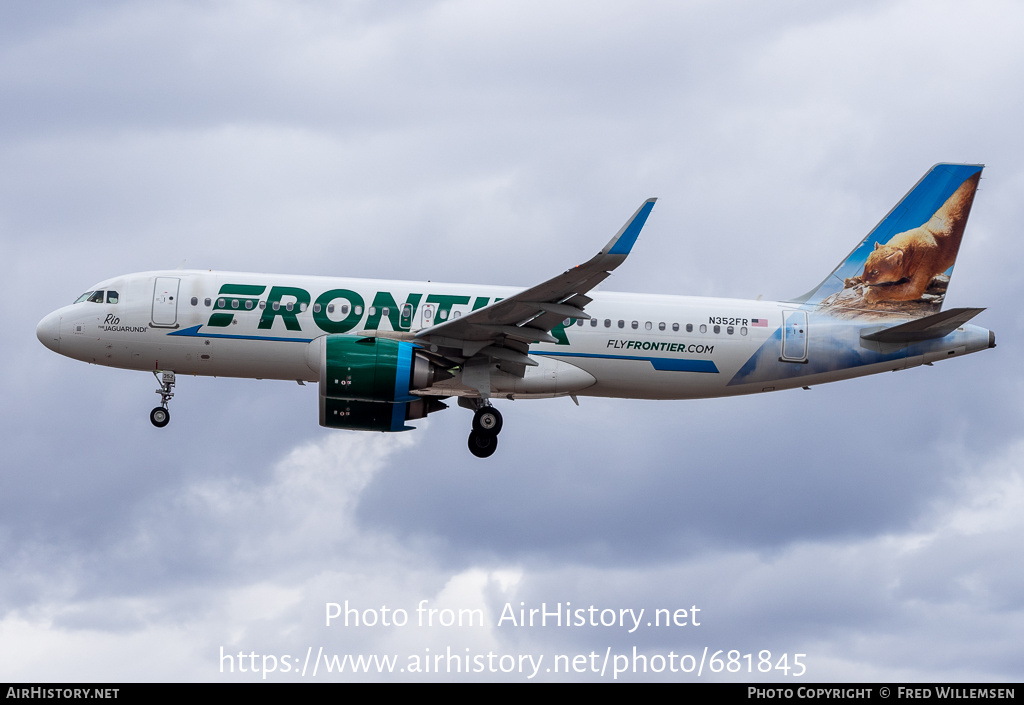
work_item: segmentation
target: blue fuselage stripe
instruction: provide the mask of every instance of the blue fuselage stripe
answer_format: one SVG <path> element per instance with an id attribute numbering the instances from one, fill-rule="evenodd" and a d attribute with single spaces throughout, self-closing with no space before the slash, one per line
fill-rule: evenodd
<path id="1" fill-rule="evenodd" d="M 616 360 L 645 361 L 650 362 L 655 369 L 661 371 L 676 371 L 706 373 L 720 373 L 714 362 L 710 360 L 702 360 L 616 355 L 583 353 L 530 351 L 530 355 L 545 355 L 555 357 L 569 357 Z"/>
<path id="2" fill-rule="evenodd" d="M 285 342 L 294 342 L 309 343 L 314 339 L 300 338 L 293 338 L 251 335 L 231 335 L 205 332 L 201 334 L 199 331 L 202 326 L 194 326 L 192 327 L 168 333 L 168 336 L 198 337 L 224 339 L 247 340 Z"/>

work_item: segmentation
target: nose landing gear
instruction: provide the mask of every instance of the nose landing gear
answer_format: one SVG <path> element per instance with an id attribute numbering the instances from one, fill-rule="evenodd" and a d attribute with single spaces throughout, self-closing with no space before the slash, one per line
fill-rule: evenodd
<path id="1" fill-rule="evenodd" d="M 469 437 L 468 444 L 471 453 L 476 457 L 485 458 L 493 454 L 497 447 L 497 437 L 503 425 L 502 417 L 499 411 L 488 403 L 481 401 L 474 415 L 471 433 Z"/>
<path id="2" fill-rule="evenodd" d="M 163 407 L 156 407 L 151 411 L 150 416 L 151 423 L 158 428 L 162 428 L 168 424 L 170 416 L 168 410 Z"/>
<path id="3" fill-rule="evenodd" d="M 169 423 L 170 417 L 168 406 L 169 401 L 174 395 L 173 388 L 175 385 L 175 373 L 172 371 L 154 371 L 153 373 L 157 380 L 160 386 L 155 392 L 161 395 L 161 405 L 153 409 L 150 414 L 151 423 L 158 428 L 163 428 Z"/>

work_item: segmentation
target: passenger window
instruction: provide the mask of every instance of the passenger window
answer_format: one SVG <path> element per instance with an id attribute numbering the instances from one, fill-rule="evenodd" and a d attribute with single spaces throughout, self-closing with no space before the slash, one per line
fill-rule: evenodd
<path id="1" fill-rule="evenodd" d="M 728 326 L 726 330 L 727 332 L 727 334 L 732 335 L 734 332 L 734 327 L 732 326 Z"/>
<path id="2" fill-rule="evenodd" d="M 328 313 L 333 313 L 335 308 L 333 303 L 332 303 L 328 305 L 327 310 Z"/>
<path id="3" fill-rule="evenodd" d="M 340 308 L 340 313 L 347 316 L 349 311 L 349 307 L 348 304 L 342 304 Z M 332 306 L 332 311 L 333 309 L 333 304 Z"/>
<path id="4" fill-rule="evenodd" d="M 652 323 L 649 321 L 645 323 L 645 329 L 649 331 L 652 330 Z"/>
<path id="5" fill-rule="evenodd" d="M 293 302 L 288 302 L 286 305 L 286 310 L 290 312 L 293 310 L 294 304 Z"/>
<path id="6" fill-rule="evenodd" d="M 117 304 L 119 297 L 118 292 L 114 291 L 107 291 L 107 304 Z"/>
<path id="7" fill-rule="evenodd" d="M 250 311 L 253 307 L 253 301 L 250 299 L 245 301 L 245 308 Z"/>
<path id="8" fill-rule="evenodd" d="M 693 325 L 691 324 L 686 324 L 686 332 L 693 332 Z"/>
<path id="9" fill-rule="evenodd" d="M 277 312 L 280 308 L 280 302 L 278 301 L 274 301 L 276 302 L 273 302 L 272 309 Z"/>
<path id="10" fill-rule="evenodd" d="M 261 310 L 265 310 L 266 306 L 266 301 L 261 300 L 259 303 L 258 308 Z"/>
<path id="11" fill-rule="evenodd" d="M 299 307 L 300 312 L 304 312 L 307 308 L 307 304 L 305 303 L 301 303 L 300 302 Z"/>
<path id="12" fill-rule="evenodd" d="M 618 326 L 620 329 L 624 328 L 625 324 L 624 320 L 620 319 L 618 322 Z"/>
<path id="13" fill-rule="evenodd" d="M 576 324 L 577 326 L 582 327 L 584 324 L 584 319 L 577 319 Z"/>
<path id="14" fill-rule="evenodd" d="M 314 303 L 313 308 L 314 313 L 319 313 L 321 310 L 321 304 L 317 303 Z"/>
<path id="15" fill-rule="evenodd" d="M 638 322 L 634 320 L 631 324 L 632 329 L 636 330 L 637 328 L 638 330 Z"/>
<path id="16" fill-rule="evenodd" d="M 211 298 L 208 297 L 204 299 L 204 304 L 206 307 L 210 307 L 212 302 L 211 303 Z"/>
<path id="17" fill-rule="evenodd" d="M 411 304 L 406 303 L 402 307 L 401 312 L 401 316 L 405 318 L 411 318 L 413 314 L 413 308 Z"/>
<path id="18" fill-rule="evenodd" d="M 237 299 L 232 299 L 231 302 L 231 308 L 236 310 L 239 306 L 239 300 Z"/>
<path id="19" fill-rule="evenodd" d="M 609 319 L 605 319 L 605 326 L 606 328 L 610 328 L 611 326 L 611 320 Z"/>
<path id="20" fill-rule="evenodd" d="M 368 309 L 368 314 L 373 317 L 376 313 L 376 306 L 372 306 Z"/>
<path id="21" fill-rule="evenodd" d="M 740 334 L 744 336 L 747 335 L 748 331 L 749 330 L 745 327 L 741 327 L 740 330 Z"/>
<path id="22" fill-rule="evenodd" d="M 699 332 L 703 334 L 707 332 L 707 327 L 705 324 L 701 324 L 699 328 Z M 688 328 L 689 330 L 690 326 L 688 323 Z"/>
<path id="23" fill-rule="evenodd" d="M 664 322 L 660 322 L 659 325 L 659 331 L 665 331 L 666 327 L 666 325 Z"/>
<path id="24" fill-rule="evenodd" d="M 721 329 L 719 325 L 714 325 L 713 330 L 713 331 L 715 334 L 719 334 Z"/>
<path id="25" fill-rule="evenodd" d="M 198 304 L 198 297 L 192 297 L 190 301 L 191 305 L 193 306 L 197 306 Z"/>
<path id="26" fill-rule="evenodd" d="M 590 320 L 592 328 L 593 327 L 597 327 L 598 323 L 598 319 L 594 318 Z"/>
<path id="27" fill-rule="evenodd" d="M 219 298 L 217 302 L 217 308 L 221 309 L 226 308 L 226 303 L 225 299 L 221 298 Z"/>

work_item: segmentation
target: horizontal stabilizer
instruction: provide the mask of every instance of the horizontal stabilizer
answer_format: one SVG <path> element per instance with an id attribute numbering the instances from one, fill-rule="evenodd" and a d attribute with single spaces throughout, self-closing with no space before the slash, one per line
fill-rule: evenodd
<path id="1" fill-rule="evenodd" d="M 864 340 L 883 343 L 907 343 L 940 338 L 944 337 L 963 325 L 984 310 L 984 308 L 957 308 L 870 333 L 860 336 Z"/>

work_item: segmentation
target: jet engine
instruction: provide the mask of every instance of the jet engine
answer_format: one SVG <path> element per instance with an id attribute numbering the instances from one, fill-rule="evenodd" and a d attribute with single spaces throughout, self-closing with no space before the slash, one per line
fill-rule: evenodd
<path id="1" fill-rule="evenodd" d="M 320 366 L 319 385 L 320 425 L 331 428 L 390 432 L 412 429 L 404 423 L 448 407 L 437 398 L 416 396 L 413 392 L 428 388 L 438 381 L 452 377 L 450 373 L 414 344 L 393 339 L 335 334 L 320 338 Z"/>

